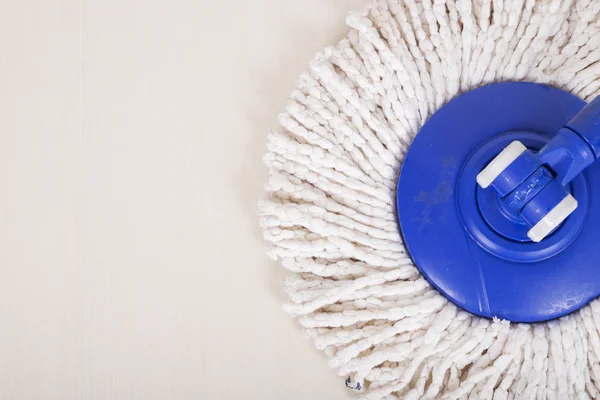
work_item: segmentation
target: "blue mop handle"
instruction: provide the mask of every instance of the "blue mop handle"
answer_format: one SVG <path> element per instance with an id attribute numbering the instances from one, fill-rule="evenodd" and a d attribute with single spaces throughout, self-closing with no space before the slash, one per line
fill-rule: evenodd
<path id="1" fill-rule="evenodd" d="M 587 105 L 573 118 L 568 122 L 566 126 L 578 134 L 586 141 L 593 151 L 595 158 L 598 158 L 600 154 L 600 96 L 598 96 Z"/>
<path id="2" fill-rule="evenodd" d="M 587 105 L 560 130 L 557 134 L 538 154 L 540 161 L 549 166 L 560 180 L 564 187 L 585 169 L 595 162 L 600 155 L 600 95 Z"/>

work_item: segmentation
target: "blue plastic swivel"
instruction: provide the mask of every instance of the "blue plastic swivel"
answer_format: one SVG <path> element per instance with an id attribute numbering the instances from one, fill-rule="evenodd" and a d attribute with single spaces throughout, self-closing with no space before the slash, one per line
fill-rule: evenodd
<path id="1" fill-rule="evenodd" d="M 519 141 L 514 141 L 489 163 L 477 177 L 478 184 L 484 189 L 492 187 L 500 198 L 499 203 L 505 212 L 516 218 L 521 217 L 530 228 L 527 234 L 532 241 L 539 242 L 554 231 L 577 207 L 577 201 L 570 193 L 569 183 L 585 169 L 594 163 L 600 153 L 600 96 L 586 106 L 574 117 L 537 153 L 530 150 Z"/>

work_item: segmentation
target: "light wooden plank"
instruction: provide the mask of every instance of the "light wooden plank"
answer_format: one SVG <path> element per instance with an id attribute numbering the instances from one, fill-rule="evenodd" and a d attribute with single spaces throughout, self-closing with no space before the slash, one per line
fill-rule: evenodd
<path id="1" fill-rule="evenodd" d="M 78 1 L 66 0 L 60 2 L 37 1 L 19 2 L 4 1 L 0 3 L 0 316 L 0 399 L 76 399 L 81 397 L 82 333 L 81 271 L 79 263 L 82 224 L 82 211 L 80 205 L 82 173 L 80 114 L 80 9 Z"/>

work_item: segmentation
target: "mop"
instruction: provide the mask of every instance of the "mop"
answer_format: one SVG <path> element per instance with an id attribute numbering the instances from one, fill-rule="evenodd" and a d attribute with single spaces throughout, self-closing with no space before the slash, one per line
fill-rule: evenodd
<path id="1" fill-rule="evenodd" d="M 297 321 L 347 387 L 361 399 L 600 399 L 600 306 L 596 267 L 600 262 L 600 250 L 593 240 L 600 231 L 600 168 L 595 164 L 600 103 L 592 101 L 600 92 L 600 0 L 376 0 L 363 11 L 348 15 L 349 34 L 335 46 L 326 47 L 300 76 L 279 120 L 281 127 L 269 133 L 265 161 L 269 169 L 266 200 L 260 203 L 260 221 L 271 256 L 291 272 L 284 285 L 290 300 L 285 309 Z"/>

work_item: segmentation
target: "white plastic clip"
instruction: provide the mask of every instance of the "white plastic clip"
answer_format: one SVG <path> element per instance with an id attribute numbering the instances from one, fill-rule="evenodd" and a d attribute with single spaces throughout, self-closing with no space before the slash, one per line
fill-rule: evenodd
<path id="1" fill-rule="evenodd" d="M 561 202 L 550 211 L 547 215 L 528 231 L 528 237 L 534 242 L 540 242 L 557 227 L 577 208 L 578 204 L 577 200 L 569 193 Z"/>
<path id="2" fill-rule="evenodd" d="M 523 153 L 528 149 L 519 141 L 514 141 L 508 146 L 495 158 L 477 175 L 477 183 L 484 189 L 485 189 L 513 162 Z"/>

